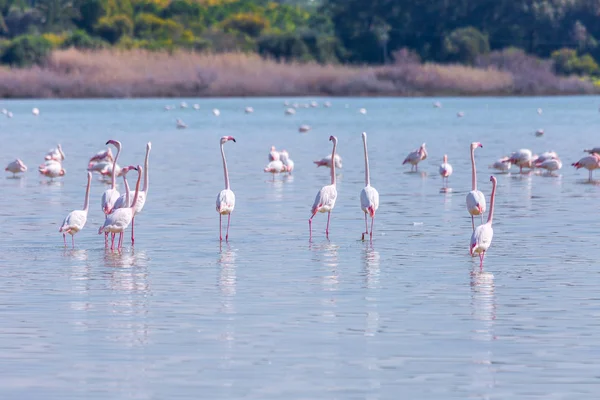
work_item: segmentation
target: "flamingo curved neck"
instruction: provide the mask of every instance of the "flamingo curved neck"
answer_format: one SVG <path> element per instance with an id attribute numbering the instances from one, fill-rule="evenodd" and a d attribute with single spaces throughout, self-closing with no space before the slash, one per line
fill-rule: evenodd
<path id="1" fill-rule="evenodd" d="M 225 189 L 230 189 L 228 173 L 227 165 L 225 156 L 223 144 L 221 144 L 221 152 L 223 164 L 224 173 Z"/>
<path id="2" fill-rule="evenodd" d="M 84 202 L 83 211 L 87 212 L 89 207 L 90 188 L 91 184 L 91 174 L 88 174 L 88 180 Z"/>
<path id="3" fill-rule="evenodd" d="M 124 181 L 125 193 L 125 207 L 129 206 L 130 202 L 130 192 L 128 183 L 126 178 L 126 174 L 124 174 L 123 177 Z"/>
<path id="4" fill-rule="evenodd" d="M 496 181 L 493 181 L 493 185 L 492 190 L 490 204 L 490 209 L 487 222 L 491 225 L 493 220 L 494 207 L 495 203 L 495 195 L 497 183 Z"/>
<path id="5" fill-rule="evenodd" d="M 369 164 L 368 155 L 367 144 L 367 140 L 366 136 L 363 136 L 364 151 L 365 165 L 365 186 L 370 186 L 370 175 Z"/>
<path id="6" fill-rule="evenodd" d="M 333 142 L 332 158 L 331 175 L 331 184 L 334 185 L 336 184 L 335 165 L 335 154 L 336 150 L 337 142 L 335 139 Z"/>
<path id="7" fill-rule="evenodd" d="M 472 174 L 472 190 L 475 191 L 477 190 L 476 171 L 474 153 L 475 150 L 472 146 L 471 148 L 471 154 Z"/>
<path id="8" fill-rule="evenodd" d="M 116 188 L 116 168 L 117 160 L 119 156 L 121 150 L 121 146 L 120 145 L 117 149 L 117 153 L 113 161 L 112 174 L 112 179 L 111 183 L 112 185 L 112 189 L 115 190 Z"/>
<path id="9" fill-rule="evenodd" d="M 148 172 L 149 154 L 150 150 L 151 149 L 147 148 L 146 153 L 144 165 L 145 170 L 144 171 L 144 182 L 143 189 L 142 191 L 147 193 L 148 192 L 149 180 Z"/>
<path id="10" fill-rule="evenodd" d="M 131 204 L 130 208 L 134 210 L 135 212 L 135 208 L 137 203 L 139 192 L 140 185 L 142 173 L 141 168 L 138 171 L 138 180 L 137 178 L 135 193 L 133 201 Z M 129 191 L 130 190 L 127 190 L 127 194 Z"/>

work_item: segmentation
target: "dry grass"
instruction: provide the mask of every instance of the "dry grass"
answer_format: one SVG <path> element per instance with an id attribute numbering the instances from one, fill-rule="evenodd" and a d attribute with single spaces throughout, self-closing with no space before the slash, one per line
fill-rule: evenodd
<path id="1" fill-rule="evenodd" d="M 353 67 L 349 66 L 287 63 L 280 63 L 251 54 L 236 53 L 218 54 L 201 54 L 180 51 L 172 54 L 164 52 L 104 50 L 95 52 L 84 52 L 71 49 L 54 52 L 45 66 L 26 69 L 0 69 L 0 97 L 162 97 L 333 95 L 428 95 L 451 94 L 477 95 L 482 94 L 507 94 L 514 93 L 515 74 L 493 68 L 472 68 L 463 66 L 407 63 L 380 67 Z M 553 84 L 552 89 L 565 86 L 565 93 L 569 92 L 570 85 Z M 536 88 L 536 92 L 544 92 L 543 88 Z"/>

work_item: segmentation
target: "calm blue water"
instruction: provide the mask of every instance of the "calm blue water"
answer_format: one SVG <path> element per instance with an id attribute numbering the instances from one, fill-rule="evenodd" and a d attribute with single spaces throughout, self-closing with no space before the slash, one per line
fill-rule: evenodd
<path id="1" fill-rule="evenodd" d="M 283 99 L 186 99 L 191 109 L 163 111 L 164 104 L 179 104 L 179 100 L 1 101 L 0 106 L 14 112 L 12 120 L 0 115 L 3 163 L 19 157 L 30 167 L 22 179 L 0 179 L 3 204 L 0 209 L 0 398 L 5 399 L 162 399 L 166 398 L 293 399 L 425 399 L 590 398 L 598 392 L 599 375 L 600 298 L 597 285 L 600 186 L 586 183 L 587 170 L 576 171 L 569 165 L 584 155 L 581 149 L 598 145 L 599 97 L 511 98 L 442 99 L 443 109 L 432 108 L 433 99 L 332 99 L 332 108 L 299 109 L 295 116 L 284 116 Z M 57 228 L 69 211 L 83 207 L 87 161 L 110 138 L 124 143 L 120 165 L 143 164 L 146 142 L 151 141 L 149 197 L 143 212 L 136 219 L 136 243 L 133 249 L 127 235 L 122 253 L 106 250 L 97 229 L 104 222 L 99 198 L 107 186 L 94 177 L 88 223 L 76 237 L 75 249 L 65 248 Z M 480 188 L 490 200 L 489 163 L 519 148 L 557 151 L 565 164 L 558 177 L 499 175 L 493 241 L 483 269 L 467 254 L 472 222 L 465 208 L 465 196 L 470 188 L 469 143 L 476 140 L 485 146 L 476 152 Z M 314 196 L 329 180 L 328 170 L 311 164 L 331 152 L 331 134 L 338 136 L 343 165 L 338 176 L 338 202 L 332 215 L 330 241 L 324 235 L 326 215 L 315 216 L 313 241 L 309 243 L 307 221 Z M 231 183 L 237 199 L 228 244 L 219 245 L 215 197 L 224 186 L 218 138 L 233 134 L 238 143 L 226 143 Z M 382 195 L 372 245 L 359 239 L 364 224 L 358 196 L 364 184 L 361 132 L 368 132 L 372 182 Z M 36 171 L 45 153 L 59 142 L 64 147 L 66 176 L 52 185 Z M 297 167 L 292 178 L 263 174 L 271 144 L 288 150 Z M 430 156 L 420 165 L 421 174 L 411 174 L 401 160 L 424 141 Z M 454 167 L 449 193 L 439 193 L 442 183 L 437 171 L 444 153 Z M 175 118 L 182 118 L 190 128 L 175 130 Z M 296 129 L 303 123 L 314 128 L 302 135 Z M 547 133 L 539 139 L 533 133 L 540 127 Z M 39 118 L 31 114 L 32 106 L 41 108 Z M 221 117 L 212 116 L 211 108 L 220 108 Z M 243 114 L 246 106 L 254 107 L 254 114 Z"/>

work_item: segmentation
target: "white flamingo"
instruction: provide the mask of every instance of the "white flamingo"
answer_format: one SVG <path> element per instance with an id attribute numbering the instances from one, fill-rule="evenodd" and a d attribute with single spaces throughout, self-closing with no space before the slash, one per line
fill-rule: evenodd
<path id="1" fill-rule="evenodd" d="M 143 188 L 139 191 L 137 204 L 136 205 L 136 215 L 142 211 L 146 202 L 149 188 L 149 154 L 151 150 L 151 142 L 148 142 L 146 146 L 146 151 L 144 165 L 144 171 Z M 125 195 L 121 195 L 115 204 L 115 208 L 120 208 L 130 205 L 130 200 L 127 200 Z M 131 222 L 132 230 L 132 236 L 131 238 L 133 246 L 135 240 L 134 235 L 134 231 L 135 215 Z M 129 192 L 130 197 L 128 198 L 132 199 L 134 195 L 134 190 Z"/>
<path id="2" fill-rule="evenodd" d="M 474 153 L 476 148 L 484 146 L 479 142 L 473 142 L 470 146 L 471 157 L 472 171 L 472 190 L 467 194 L 466 199 L 467 209 L 470 214 L 472 218 L 472 224 L 473 230 L 475 230 L 474 221 L 474 216 L 479 215 L 481 216 L 482 224 L 483 222 L 483 215 L 486 210 L 486 202 L 485 197 L 481 191 L 477 190 L 477 180 L 475 162 L 475 158 Z"/>
<path id="3" fill-rule="evenodd" d="M 448 184 L 448 180 L 449 176 L 453 174 L 453 169 L 452 164 L 448 163 L 448 159 L 447 155 L 444 155 L 443 159 L 443 163 L 439 166 L 439 172 L 444 182 L 445 179 L 445 186 L 449 185 Z"/>
<path id="4" fill-rule="evenodd" d="M 529 168 L 529 169 L 533 168 L 534 163 L 538 157 L 533 155 L 531 150 L 527 149 L 521 149 L 512 153 L 509 159 L 510 162 L 520 168 L 520 173 L 522 173 L 523 168 Z"/>
<path id="5" fill-rule="evenodd" d="M 8 164 L 4 171 L 7 171 L 13 173 L 13 177 L 16 177 L 17 172 L 18 173 L 22 173 L 27 171 L 27 167 L 23 162 L 22 160 L 18 159 L 16 159 L 16 160 Z"/>
<path id="6" fill-rule="evenodd" d="M 105 214 L 106 215 L 110 214 L 113 210 L 115 202 L 116 202 L 120 195 L 116 187 L 116 173 L 112 173 L 111 188 L 106 190 L 102 195 L 101 202 L 102 209 Z M 110 140 L 106 142 L 106 145 L 111 144 L 115 146 L 117 150 L 117 153 L 113 161 L 113 166 L 112 171 L 116 170 L 116 165 L 122 146 L 120 142 L 115 140 Z"/>
<path id="7" fill-rule="evenodd" d="M 365 169 L 365 186 L 360 193 L 361 209 L 363 210 L 365 217 L 365 231 L 362 235 L 362 241 L 364 238 L 365 234 L 369 234 L 371 240 L 372 240 L 374 220 L 375 214 L 379 206 L 379 194 L 377 190 L 370 185 L 370 172 L 367 145 L 367 134 L 363 131 L 362 138 L 364 147 Z M 371 218 L 371 228 L 369 233 L 367 218 L 367 213 Z"/>
<path id="8" fill-rule="evenodd" d="M 118 244 L 118 248 L 122 248 L 123 237 L 123 233 L 130 223 L 135 215 L 136 206 L 138 198 L 140 184 L 143 168 L 139 165 L 137 166 L 138 172 L 138 176 L 135 193 L 133 200 L 130 207 L 121 208 L 116 210 L 110 214 L 107 215 L 103 226 L 99 229 L 98 233 L 100 234 L 104 231 L 106 236 L 109 232 L 113 234 L 112 238 L 111 249 L 112 251 L 114 248 L 114 240 L 116 232 L 120 234 Z"/>
<path id="9" fill-rule="evenodd" d="M 287 172 L 287 168 L 283 163 L 281 160 L 276 160 L 268 163 L 268 165 L 264 168 L 264 172 L 271 173 L 273 174 L 273 179 L 275 178 L 275 174 Z"/>
<path id="10" fill-rule="evenodd" d="M 51 161 L 44 164 L 40 165 L 38 169 L 41 174 L 47 177 L 50 177 L 52 181 L 56 177 L 64 176 L 66 174 L 66 170 L 63 168 L 61 163 L 56 161 Z"/>
<path id="11" fill-rule="evenodd" d="M 418 163 L 427 158 L 426 143 L 423 143 L 419 148 L 415 150 L 408 154 L 408 155 L 405 159 L 402 164 L 411 163 L 411 171 L 413 171 L 413 167 L 418 172 Z"/>
<path id="12" fill-rule="evenodd" d="M 490 204 L 490 209 L 487 222 L 477 227 L 473 232 L 471 237 L 469 250 L 471 256 L 478 254 L 480 258 L 480 267 L 482 267 L 485 254 L 491 245 L 493 237 L 493 230 L 492 226 L 494 209 L 496 186 L 497 188 L 497 181 L 495 177 L 491 175 L 490 180 L 493 183 Z"/>
<path id="13" fill-rule="evenodd" d="M 494 162 L 494 164 L 490 165 L 489 168 L 491 169 L 495 169 L 497 170 L 505 173 L 509 171 L 512 165 L 513 164 L 509 161 L 509 157 L 503 157 Z"/>
<path id="14" fill-rule="evenodd" d="M 600 155 L 595 153 L 590 155 L 582 158 L 577 162 L 572 164 L 576 169 L 584 168 L 589 171 L 589 181 L 592 182 L 592 171 L 596 169 L 600 168 Z"/>
<path id="15" fill-rule="evenodd" d="M 280 160 L 280 152 L 277 151 L 275 146 L 271 146 L 270 151 L 268 157 L 269 162 L 274 161 Z"/>
<path id="16" fill-rule="evenodd" d="M 536 168 L 539 168 L 547 170 L 549 174 L 551 174 L 555 171 L 560 170 L 562 167 L 562 161 L 558 158 L 553 158 L 551 159 L 547 159 L 543 161 L 539 161 L 535 163 Z"/>
<path id="17" fill-rule="evenodd" d="M 108 148 L 107 149 L 99 152 L 90 158 L 89 162 L 92 163 L 96 163 L 105 161 L 107 162 L 111 162 L 112 164 L 113 159 L 113 155 L 111 150 L 112 149 Z"/>
<path id="18" fill-rule="evenodd" d="M 77 210 L 70 212 L 63 222 L 60 228 L 59 227 L 59 232 L 63 233 L 63 240 L 66 247 L 66 234 L 70 234 L 72 237 L 72 245 L 74 249 L 74 235 L 81 230 L 86 224 L 89 206 L 90 184 L 91 186 L 92 173 L 88 171 L 87 176 L 87 184 L 83 208 L 82 210 Z"/>
<path id="19" fill-rule="evenodd" d="M 220 146 L 222 158 L 224 173 L 225 188 L 218 194 L 216 202 L 216 209 L 219 214 L 219 224 L 220 222 L 219 233 L 220 241 L 222 241 L 222 216 L 227 214 L 228 218 L 226 236 L 226 241 L 228 240 L 228 236 L 231 214 L 233 212 L 235 205 L 235 197 L 234 193 L 230 188 L 229 178 L 226 160 L 224 150 L 224 144 L 228 141 L 236 142 L 235 138 L 231 136 L 223 136 L 220 140 Z"/>
<path id="20" fill-rule="evenodd" d="M 334 159 L 336 169 L 337 168 L 342 168 L 342 157 L 338 155 L 340 154 L 335 154 L 335 156 L 329 155 L 325 157 L 320 160 L 313 162 L 318 166 L 316 167 L 325 166 L 331 168 L 332 166 L 331 160 Z"/>
<path id="21" fill-rule="evenodd" d="M 336 178 L 335 171 L 336 165 L 335 161 L 331 167 L 331 184 L 329 185 L 323 186 L 316 196 L 311 211 L 311 216 L 309 219 L 309 237 L 312 238 L 312 220 L 318 211 L 322 213 L 328 212 L 326 231 L 326 237 L 328 237 L 331 212 L 334 208 L 337 197 L 336 182 Z M 337 144 L 337 138 L 334 136 L 330 136 L 329 140 L 333 142 L 333 147 L 331 159 L 335 160 L 335 155 Z"/>
<path id="22" fill-rule="evenodd" d="M 58 162 L 64 161 L 65 157 L 64 153 L 60 144 L 59 145 L 58 143 L 57 148 L 49 150 L 45 157 L 45 160 L 51 160 L 60 161 Z"/>
<path id="23" fill-rule="evenodd" d="M 285 149 L 280 152 L 280 158 L 282 162 L 286 168 L 286 172 L 291 175 L 292 172 L 294 168 L 294 161 L 290 158 L 289 157 L 289 153 Z"/>

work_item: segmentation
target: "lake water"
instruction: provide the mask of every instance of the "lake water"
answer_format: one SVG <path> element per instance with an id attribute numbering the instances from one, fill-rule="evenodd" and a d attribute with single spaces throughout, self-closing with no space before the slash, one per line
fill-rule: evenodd
<path id="1" fill-rule="evenodd" d="M 569 165 L 585 155 L 581 149 L 598 145 L 599 97 L 445 99 L 441 109 L 432 108 L 433 99 L 333 98 L 331 108 L 299 109 L 295 116 L 284 116 L 283 99 L 186 99 L 191 108 L 163 111 L 164 104 L 179 105 L 180 100 L 1 101 L 0 106 L 14 112 L 12 120 L 0 115 L 3 163 L 19 157 L 30 167 L 22 179 L 0 179 L 3 205 L 0 209 L 0 398 L 5 399 L 43 398 L 48 399 L 225 399 L 426 399 L 591 398 L 599 391 L 600 298 L 598 284 L 600 186 L 587 183 L 587 170 L 576 171 Z M 151 141 L 149 197 L 143 212 L 136 219 L 136 243 L 133 249 L 127 234 L 122 252 L 107 250 L 97 230 L 104 220 L 99 199 L 107 186 L 94 177 L 87 227 L 75 236 L 75 249 L 65 248 L 58 227 L 69 211 L 83 207 L 87 161 L 110 138 L 123 142 L 120 165 L 143 164 L 146 142 Z M 558 177 L 513 174 L 499 175 L 494 225 L 495 237 L 483 267 L 467 253 L 472 224 L 464 203 L 470 187 L 469 142 L 481 141 L 484 147 L 476 151 L 479 187 L 490 201 L 489 163 L 519 148 L 557 151 L 565 164 Z M 315 194 L 329 182 L 329 170 L 311 163 L 331 153 L 331 134 L 338 136 L 343 165 L 338 176 L 338 202 L 332 215 L 329 241 L 324 234 L 326 215 L 318 214 L 313 221 L 313 241 L 309 243 L 307 221 Z M 221 135 L 233 135 L 238 142 L 224 145 L 236 202 L 228 243 L 219 244 L 215 197 L 224 186 L 219 146 Z M 372 182 L 381 195 L 372 245 L 360 240 L 364 222 L 358 195 L 365 184 L 361 131 L 368 132 Z M 59 142 L 64 147 L 66 176 L 51 185 L 36 172 L 46 152 Z M 288 150 L 296 165 L 293 176 L 274 178 L 262 172 L 271 145 Z M 401 160 L 424 141 L 430 154 L 415 175 Z M 442 182 L 437 170 L 445 153 L 454 167 L 449 193 L 441 193 Z M 182 118 L 190 128 L 175 130 L 175 118 Z M 312 125 L 310 133 L 298 133 L 299 124 Z M 546 132 L 540 139 L 533 134 L 540 127 Z M 32 106 L 41 109 L 39 118 L 31 114 Z M 254 106 L 254 114 L 244 114 L 245 106 Z M 211 108 L 220 108 L 220 117 L 212 116 Z M 314 99 L 286 99 L 305 103 Z"/>

